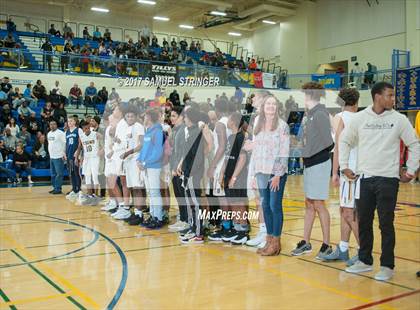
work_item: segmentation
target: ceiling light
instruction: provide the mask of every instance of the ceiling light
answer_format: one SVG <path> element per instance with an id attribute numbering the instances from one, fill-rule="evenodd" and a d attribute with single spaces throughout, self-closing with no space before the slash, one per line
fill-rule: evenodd
<path id="1" fill-rule="evenodd" d="M 182 24 L 178 26 L 181 28 L 188 29 L 194 29 L 194 27 L 190 25 L 186 25 Z"/>
<path id="2" fill-rule="evenodd" d="M 220 16 L 226 16 L 227 14 L 225 12 L 217 11 L 211 11 L 210 14 Z"/>
<path id="3" fill-rule="evenodd" d="M 263 20 L 262 22 L 264 23 L 273 25 L 277 23 L 276 22 L 268 20 Z"/>
<path id="4" fill-rule="evenodd" d="M 156 5 L 156 1 L 144 0 L 139 0 L 136 2 L 143 4 L 152 5 Z"/>
<path id="5" fill-rule="evenodd" d="M 169 21 L 169 18 L 166 17 L 154 16 L 153 19 L 161 21 Z"/>
<path id="6" fill-rule="evenodd" d="M 241 34 L 239 33 L 233 32 L 229 32 L 228 35 L 235 36 L 241 36 Z"/>
<path id="7" fill-rule="evenodd" d="M 105 8 L 91 7 L 92 12 L 93 11 L 102 12 L 108 13 L 109 11 L 110 10 Z"/>

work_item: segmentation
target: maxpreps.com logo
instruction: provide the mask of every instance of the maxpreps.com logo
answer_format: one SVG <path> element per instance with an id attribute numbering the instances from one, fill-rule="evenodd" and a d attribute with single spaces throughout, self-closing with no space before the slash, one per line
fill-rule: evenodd
<path id="1" fill-rule="evenodd" d="M 165 73 L 176 73 L 176 67 L 174 66 L 156 65 L 152 65 L 152 72 Z"/>
<path id="2" fill-rule="evenodd" d="M 366 123 L 363 128 L 363 129 L 374 130 L 389 130 L 393 128 L 394 126 L 394 124 L 392 123 Z"/>

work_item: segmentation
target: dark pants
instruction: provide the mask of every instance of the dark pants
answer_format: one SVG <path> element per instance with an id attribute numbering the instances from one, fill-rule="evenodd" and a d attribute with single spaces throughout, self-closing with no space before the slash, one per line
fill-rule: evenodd
<path id="1" fill-rule="evenodd" d="M 24 172 L 26 172 L 28 176 L 31 176 L 31 169 L 30 167 L 26 165 L 22 165 L 16 164 L 15 166 L 14 164 L 14 169 L 17 175 L 22 176 L 20 175 Z"/>
<path id="2" fill-rule="evenodd" d="M 48 67 L 48 71 L 52 72 L 51 71 L 51 68 L 52 60 L 51 56 L 45 55 L 44 54 L 43 69 L 44 70 L 45 70 L 47 65 Z"/>
<path id="3" fill-rule="evenodd" d="M 0 174 L 5 174 L 8 179 L 10 179 L 14 180 L 16 176 L 16 174 L 13 170 L 6 168 L 2 166 L 0 166 Z"/>
<path id="4" fill-rule="evenodd" d="M 374 213 L 376 208 L 378 214 L 382 240 L 382 251 L 380 259 L 381 266 L 388 267 L 394 269 L 394 249 L 395 245 L 394 212 L 396 205 L 399 186 L 399 180 L 396 178 L 372 177 L 361 180 L 360 189 L 360 196 L 356 203 L 359 225 L 359 235 L 360 241 L 359 260 L 366 264 L 372 265 L 373 261 L 372 252 L 374 239 L 373 228 Z"/>
<path id="5" fill-rule="evenodd" d="M 185 195 L 186 199 L 187 209 L 190 214 L 189 218 L 191 219 L 190 224 L 194 233 L 198 236 L 203 236 L 204 233 L 203 220 L 199 218 L 200 203 L 201 199 L 200 177 L 191 176 L 189 177 L 185 177 L 184 185 L 185 189 Z"/>
<path id="6" fill-rule="evenodd" d="M 67 166 L 69 171 L 71 183 L 72 185 L 72 190 L 74 193 L 78 193 L 80 191 L 81 187 L 81 179 L 79 171 L 79 166 L 76 165 L 74 160 L 72 159 L 68 159 L 67 162 Z"/>
<path id="7" fill-rule="evenodd" d="M 178 205 L 179 208 L 180 220 L 187 223 L 188 221 L 188 213 L 185 198 L 185 191 L 182 185 L 182 179 L 178 176 L 174 176 L 172 180 L 174 192 Z"/>
<path id="8" fill-rule="evenodd" d="M 57 192 L 61 192 L 62 191 L 62 187 L 64 170 L 64 163 L 63 159 L 59 158 L 61 159 L 52 159 L 50 160 L 51 180 L 53 188 L 53 190 Z"/>

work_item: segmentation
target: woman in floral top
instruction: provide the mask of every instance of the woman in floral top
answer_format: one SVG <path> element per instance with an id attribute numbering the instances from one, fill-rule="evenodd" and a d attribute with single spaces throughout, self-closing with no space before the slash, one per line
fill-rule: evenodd
<path id="1" fill-rule="evenodd" d="M 264 256 L 278 255 L 281 249 L 280 238 L 283 222 L 282 200 L 287 178 L 289 150 L 289 127 L 280 117 L 280 103 L 274 96 L 270 95 L 265 97 L 261 107 L 259 116 L 254 130 L 253 149 L 250 166 L 250 175 L 253 179 L 252 184 L 259 190 L 264 217 L 267 230 L 267 241 L 265 247 L 256 252 Z"/>

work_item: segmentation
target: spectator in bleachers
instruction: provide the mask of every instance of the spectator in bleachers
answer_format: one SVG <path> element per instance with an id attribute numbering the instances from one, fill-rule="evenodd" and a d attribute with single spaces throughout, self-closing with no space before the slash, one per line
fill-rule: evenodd
<path id="1" fill-rule="evenodd" d="M 27 84 L 26 88 L 23 94 L 23 98 L 29 103 L 29 107 L 32 108 L 36 108 L 38 100 L 37 99 L 33 93 L 32 89 L 32 85 L 30 84 L 31 83 Z"/>
<path id="2" fill-rule="evenodd" d="M 41 49 L 44 53 L 43 62 L 43 70 L 46 70 L 46 66 L 48 66 L 48 71 L 51 72 L 52 58 L 53 49 L 53 45 L 51 43 L 49 38 L 47 36 L 46 40 L 41 47 Z"/>
<path id="3" fill-rule="evenodd" d="M 171 45 L 172 49 L 176 49 L 177 47 L 177 43 L 175 38 L 173 38 L 171 42 Z"/>
<path id="4" fill-rule="evenodd" d="M 148 46 L 150 43 L 151 31 L 149 27 L 145 24 L 141 30 L 140 33 L 141 40 Z"/>
<path id="5" fill-rule="evenodd" d="M 0 174 L 5 174 L 7 179 L 7 182 L 11 183 L 12 182 L 16 182 L 15 177 L 16 179 L 16 173 L 12 170 L 5 167 L 1 165 L 7 158 L 4 158 L 2 152 L 0 152 Z M 4 143 L 3 140 L 0 140 L 0 149 L 2 144 L 4 147 Z"/>
<path id="6" fill-rule="evenodd" d="M 67 42 L 64 47 L 60 59 L 61 69 L 63 73 L 68 70 L 69 61 L 69 57 L 70 55 L 73 51 L 71 47 L 70 43 Z"/>
<path id="7" fill-rule="evenodd" d="M 63 36 L 65 40 L 72 40 L 74 38 L 74 34 L 71 28 L 68 24 L 69 23 L 65 23 L 63 29 Z"/>
<path id="8" fill-rule="evenodd" d="M 163 48 L 169 48 L 169 42 L 165 39 L 167 38 L 164 38 L 162 44 Z"/>
<path id="9" fill-rule="evenodd" d="M 112 88 L 111 93 L 110 93 L 108 98 L 110 101 L 119 100 L 120 98 L 119 94 L 117 93 L 115 88 Z"/>
<path id="10" fill-rule="evenodd" d="M 4 105 L 9 103 L 9 97 L 4 91 L 0 90 L 0 105 Z"/>
<path id="11" fill-rule="evenodd" d="M 74 84 L 74 86 L 70 89 L 68 101 L 70 105 L 76 105 L 77 109 L 79 108 L 79 105 L 82 105 L 82 91 L 78 86 L 78 84 Z"/>
<path id="12" fill-rule="evenodd" d="M 252 59 L 250 63 L 249 64 L 248 69 L 251 70 L 256 70 L 257 68 L 257 62 L 256 64 L 255 59 Z"/>
<path id="13" fill-rule="evenodd" d="M 81 72 L 84 73 L 88 73 L 89 69 L 89 62 L 90 62 L 89 58 L 91 55 L 91 53 L 90 48 L 84 48 L 82 51 L 82 57 L 81 61 L 82 65 Z"/>
<path id="14" fill-rule="evenodd" d="M 33 93 L 35 97 L 39 100 L 40 99 L 47 100 L 47 94 L 46 89 L 43 84 L 42 86 L 42 82 L 41 80 L 37 80 L 36 85 L 34 85 L 33 89 Z"/>
<path id="15" fill-rule="evenodd" d="M 32 119 L 29 121 L 28 128 L 29 133 L 33 136 L 37 136 L 36 135 L 41 129 L 41 125 L 37 119 L 37 118 L 33 119 Z"/>
<path id="16" fill-rule="evenodd" d="M 196 46 L 194 41 L 191 41 L 189 49 L 191 52 L 196 52 Z"/>
<path id="17" fill-rule="evenodd" d="M 93 33 L 93 40 L 96 41 L 100 41 L 102 39 L 102 35 L 100 31 L 99 32 L 99 27 L 96 27 L 95 31 Z"/>
<path id="18" fill-rule="evenodd" d="M 153 34 L 151 46 L 153 48 L 159 48 L 158 40 L 156 36 L 154 35 Z"/>
<path id="19" fill-rule="evenodd" d="M 4 40 L 4 47 L 7 48 L 15 48 L 16 44 L 16 42 L 14 38 L 12 33 L 10 32 L 5 36 L 3 42 Z"/>
<path id="20" fill-rule="evenodd" d="M 16 119 L 12 117 L 9 120 L 9 121 L 6 126 L 6 129 L 10 129 L 11 135 L 17 137 L 18 133 L 19 133 L 20 129 L 16 122 Z"/>
<path id="21" fill-rule="evenodd" d="M 196 52 L 200 53 L 201 51 L 201 43 L 198 41 L 197 40 L 196 47 Z"/>
<path id="22" fill-rule="evenodd" d="M 10 107 L 9 103 L 6 102 L 3 106 L 0 106 L 0 131 L 3 131 L 4 128 L 9 121 L 9 120 L 12 116 Z"/>
<path id="23" fill-rule="evenodd" d="M 42 122 L 46 127 L 53 118 L 52 115 L 53 114 L 53 110 L 51 102 L 47 101 L 45 105 L 42 112 L 41 111 L 41 116 Z"/>
<path id="24" fill-rule="evenodd" d="M 35 118 L 35 112 L 31 109 L 28 106 L 28 102 L 24 101 L 22 104 L 18 109 L 18 113 L 20 122 L 23 124 L 28 124 L 31 119 L 34 118 Z"/>
<path id="25" fill-rule="evenodd" d="M 18 183 L 20 183 L 22 180 L 21 176 L 23 172 L 27 173 L 28 182 L 29 184 L 33 184 L 32 180 L 31 179 L 31 160 L 30 155 L 25 152 L 22 144 L 18 144 L 15 151 L 13 155 L 13 167 L 16 173 Z"/>
<path id="26" fill-rule="evenodd" d="M 54 108 L 56 107 L 61 103 L 65 103 L 67 97 L 63 96 L 61 87 L 58 80 L 56 80 L 55 83 L 55 85 L 51 88 L 50 93 L 50 100 Z"/>
<path id="27" fill-rule="evenodd" d="M 106 103 L 108 100 L 108 91 L 107 91 L 105 86 L 103 86 L 101 90 L 98 93 L 98 101 L 101 103 Z"/>
<path id="28" fill-rule="evenodd" d="M 18 143 L 20 143 L 24 146 L 30 145 L 31 143 L 31 135 L 28 131 L 28 129 L 27 125 L 23 124 L 21 127 L 20 131 L 17 135 Z"/>
<path id="29" fill-rule="evenodd" d="M 60 37 L 61 35 L 60 31 L 55 29 L 55 25 L 53 24 L 52 23 L 48 32 L 50 35 Z"/>
<path id="30" fill-rule="evenodd" d="M 54 109 L 52 117 L 56 121 L 57 125 L 59 128 L 63 128 L 67 120 L 67 113 L 64 107 L 64 103 L 61 102 L 58 106 L 58 107 Z"/>
<path id="31" fill-rule="evenodd" d="M 242 104 L 243 99 L 245 95 L 243 91 L 237 86 L 235 91 L 235 95 L 234 96 L 237 103 Z"/>
<path id="32" fill-rule="evenodd" d="M 8 156 L 8 151 L 6 150 L 5 143 L 5 137 L 4 135 L 0 135 L 0 153 L 3 159 L 3 160 L 7 160 Z"/>
<path id="33" fill-rule="evenodd" d="M 17 88 L 16 86 L 14 91 L 9 93 L 10 100 L 12 103 L 13 109 L 17 109 L 25 100 L 24 96 L 23 95 L 18 87 Z"/>
<path id="34" fill-rule="evenodd" d="M 46 134 L 40 134 L 35 143 L 33 150 L 32 159 L 33 157 L 33 167 L 36 168 L 41 169 L 45 169 L 49 168 L 49 163 L 48 144 L 45 135 Z"/>
<path id="35" fill-rule="evenodd" d="M 85 28 L 84 26 L 83 33 L 83 38 L 86 40 L 91 40 L 92 38 L 92 37 L 89 33 L 87 26 Z"/>
<path id="36" fill-rule="evenodd" d="M 18 141 L 16 137 L 11 134 L 11 132 L 10 128 L 6 128 L 5 130 L 4 143 L 4 147 L 5 151 L 7 154 L 8 155 L 14 152 L 16 148 L 17 142 Z"/>
<path id="37" fill-rule="evenodd" d="M 0 90 L 4 92 L 7 96 L 9 93 L 13 88 L 8 77 L 4 77 L 1 84 L 0 85 Z"/>
<path id="38" fill-rule="evenodd" d="M 170 99 L 170 100 L 174 106 L 179 106 L 180 104 L 180 99 L 179 94 L 178 94 L 176 89 L 174 89 L 172 93 L 171 93 L 169 97 Z"/>
<path id="39" fill-rule="evenodd" d="M 193 61 L 191 57 L 188 57 L 186 63 L 186 64 L 191 65 L 193 65 Z"/>
<path id="40" fill-rule="evenodd" d="M 111 31 L 110 33 L 109 29 L 106 29 L 104 33 L 104 36 L 103 37 L 105 42 L 112 42 L 111 35 Z"/>
<path id="41" fill-rule="evenodd" d="M 16 30 L 16 25 L 12 20 L 10 17 L 9 18 L 6 22 L 6 27 L 8 32 L 15 32 Z"/>
<path id="42" fill-rule="evenodd" d="M 93 106 L 96 104 L 97 100 L 97 90 L 95 86 L 94 87 L 94 82 L 90 82 L 90 84 L 85 90 L 85 98 L 84 102 L 86 106 Z"/>
<path id="43" fill-rule="evenodd" d="M 183 102 L 184 106 L 189 104 L 191 101 L 191 99 L 188 93 L 186 92 L 184 93 Z"/>

